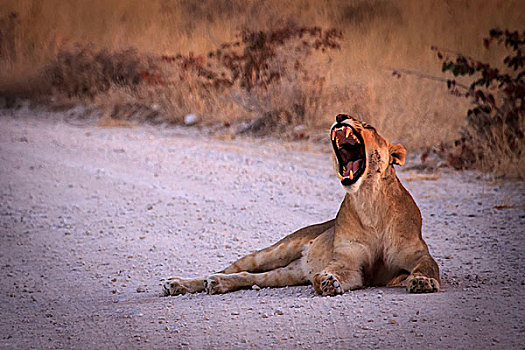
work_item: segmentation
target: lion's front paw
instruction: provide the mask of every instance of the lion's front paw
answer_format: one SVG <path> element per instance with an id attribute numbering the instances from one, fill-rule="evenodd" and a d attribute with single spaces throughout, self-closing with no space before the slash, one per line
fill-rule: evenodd
<path id="1" fill-rule="evenodd" d="M 183 283 L 182 279 L 176 277 L 172 277 L 165 281 L 163 285 L 164 294 L 165 296 L 186 294 L 189 290 Z"/>
<path id="2" fill-rule="evenodd" d="M 316 292 L 324 296 L 332 296 L 336 295 L 343 294 L 343 289 L 341 284 L 337 278 L 333 275 L 326 272 L 322 272 L 315 275 L 313 285 Z"/>
<path id="3" fill-rule="evenodd" d="M 440 287 L 439 283 L 436 279 L 423 276 L 416 276 L 407 280 L 407 291 L 410 293 L 427 293 L 438 292 Z"/>

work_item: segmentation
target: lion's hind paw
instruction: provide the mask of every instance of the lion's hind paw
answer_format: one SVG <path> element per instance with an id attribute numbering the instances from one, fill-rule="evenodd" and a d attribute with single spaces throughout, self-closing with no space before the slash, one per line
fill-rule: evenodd
<path id="1" fill-rule="evenodd" d="M 214 274 L 207 277 L 204 283 L 205 288 L 205 292 L 209 294 L 222 294 L 233 290 L 227 282 L 227 275 L 219 274 Z"/>

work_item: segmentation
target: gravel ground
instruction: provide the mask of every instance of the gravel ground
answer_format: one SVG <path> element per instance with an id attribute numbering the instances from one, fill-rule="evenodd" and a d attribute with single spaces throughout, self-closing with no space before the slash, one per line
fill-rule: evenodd
<path id="1" fill-rule="evenodd" d="M 61 348 L 71 349 L 146 348 L 236 349 L 241 348 L 411 348 L 498 349 L 525 348 L 524 302 L 525 184 L 514 182 L 491 181 L 469 172 L 440 171 L 429 175 L 399 167 L 399 176 L 420 207 L 424 220 L 423 234 L 442 271 L 442 292 L 430 295 L 408 295 L 403 288 L 370 288 L 335 297 L 316 297 L 311 286 L 239 291 L 225 295 L 197 294 L 162 298 L 161 279 L 172 275 L 187 276 L 207 274 L 256 249 L 263 248 L 298 228 L 333 218 L 344 195 L 332 170 L 327 146 L 249 139 L 222 141 L 190 129 L 141 126 L 132 128 L 101 128 L 92 123 L 72 125 L 63 114 L 25 110 L 0 110 L 0 318 L 0 349 Z"/>

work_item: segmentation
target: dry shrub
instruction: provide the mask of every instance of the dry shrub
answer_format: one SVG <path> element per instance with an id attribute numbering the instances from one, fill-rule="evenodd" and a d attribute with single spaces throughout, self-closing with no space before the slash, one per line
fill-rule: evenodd
<path id="1" fill-rule="evenodd" d="M 45 68 L 43 74 L 47 77 L 55 93 L 65 95 L 69 97 L 85 97 L 92 98 L 96 95 L 108 91 L 111 86 L 134 88 L 143 80 L 154 81 L 161 78 L 154 74 L 156 70 L 151 61 L 139 56 L 135 49 L 127 49 L 115 52 L 110 52 L 106 49 L 95 50 L 92 46 L 83 47 L 78 45 L 73 50 L 61 50 L 54 61 Z"/>
<path id="2" fill-rule="evenodd" d="M 334 29 L 323 30 L 319 27 L 301 27 L 289 22 L 286 26 L 266 31 L 260 30 L 254 31 L 246 29 L 242 30 L 234 41 L 223 43 L 216 50 L 209 52 L 206 56 L 182 55 L 163 57 L 165 61 L 176 62 L 187 75 L 188 81 L 198 81 L 202 89 L 213 95 L 217 95 L 228 101 L 233 101 L 248 112 L 259 117 L 242 132 L 250 132 L 259 135 L 264 135 L 277 132 L 287 134 L 291 126 L 310 124 L 317 115 L 320 104 L 324 97 L 323 90 L 325 80 L 321 69 L 313 69 L 311 59 L 313 51 L 325 51 L 340 48 L 341 33 Z"/>
<path id="3" fill-rule="evenodd" d="M 489 37 L 484 39 L 484 45 L 487 51 L 494 42 L 507 51 L 502 63 L 495 65 L 483 62 L 463 54 L 442 49 L 434 48 L 438 56 L 443 62 L 442 71 L 452 73 L 454 77 L 464 76 L 469 78 L 470 82 L 468 86 L 459 82 L 455 78 L 447 80 L 447 86 L 453 94 L 469 99 L 471 104 L 467 114 L 467 125 L 462 131 L 462 137 L 455 142 L 455 149 L 449 153 L 449 162 L 457 168 L 478 168 L 498 175 L 525 178 L 525 32 L 493 29 L 489 32 Z"/>
<path id="4" fill-rule="evenodd" d="M 226 100 L 223 96 L 202 86 L 201 82 L 195 75 L 164 59 L 160 58 L 157 61 L 158 67 L 158 71 L 162 79 L 156 83 L 142 84 L 134 93 L 134 97 L 145 104 L 151 106 L 155 106 L 163 114 L 166 121 L 172 123 L 182 123 L 184 116 L 191 113 L 196 114 L 201 118 L 203 123 L 207 124 L 220 123 L 226 124 L 231 123 L 242 113 L 241 108 L 231 101 Z"/>

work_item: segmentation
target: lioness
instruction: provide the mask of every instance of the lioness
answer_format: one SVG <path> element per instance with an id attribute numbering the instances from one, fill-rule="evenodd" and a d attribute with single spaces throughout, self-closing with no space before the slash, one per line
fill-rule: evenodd
<path id="1" fill-rule="evenodd" d="M 379 135 L 374 128 L 347 115 L 339 114 L 330 130 L 334 167 L 343 187 L 347 193 L 335 219 L 323 223 L 302 228 L 269 247 L 245 256 L 218 273 L 202 278 L 186 279 L 175 277 L 168 279 L 163 286 L 166 295 L 173 295 L 205 291 L 210 294 L 230 292 L 255 285 L 262 287 L 279 287 L 312 283 L 316 293 L 331 296 L 367 286 L 392 286 L 405 284 L 408 292 L 416 293 L 435 292 L 439 291 L 439 269 L 422 237 L 421 230 L 422 221 L 420 212 L 412 197 L 400 182 L 395 173 L 394 164 L 404 165 L 406 153 L 405 146 L 391 143 Z"/>

